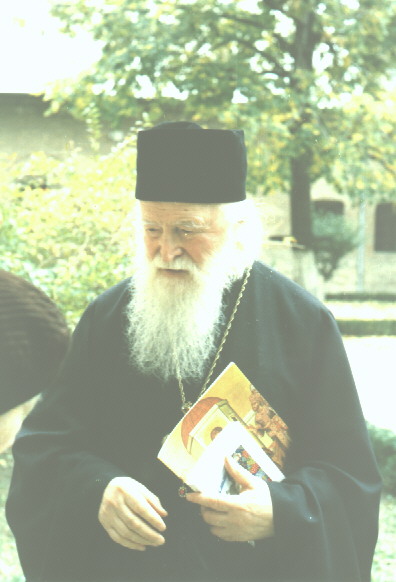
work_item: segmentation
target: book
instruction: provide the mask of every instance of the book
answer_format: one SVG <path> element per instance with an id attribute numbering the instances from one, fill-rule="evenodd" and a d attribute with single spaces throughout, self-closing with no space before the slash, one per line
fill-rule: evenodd
<path id="1" fill-rule="evenodd" d="M 192 490 L 206 493 L 235 492 L 233 483 L 224 468 L 224 458 L 230 456 L 253 475 L 266 481 L 281 481 L 284 477 L 283 470 L 285 458 L 290 441 L 287 425 L 242 372 L 235 363 L 231 362 L 184 416 L 166 438 L 158 454 L 158 459 L 172 471 Z"/>

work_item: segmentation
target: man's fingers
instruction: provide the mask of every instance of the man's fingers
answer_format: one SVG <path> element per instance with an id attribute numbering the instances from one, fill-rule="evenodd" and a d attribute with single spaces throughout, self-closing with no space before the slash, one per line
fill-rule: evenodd
<path id="1" fill-rule="evenodd" d="M 168 513 L 162 506 L 158 498 L 140 483 L 130 478 L 119 477 L 112 480 L 105 490 L 99 510 L 99 521 L 111 538 L 116 542 L 126 547 L 142 551 L 147 545 L 154 546 L 162 545 L 165 541 L 164 537 L 159 533 L 165 530 L 166 526 L 162 518 Z"/>
<path id="2" fill-rule="evenodd" d="M 251 480 L 258 479 L 250 474 L 247 470 L 240 466 L 236 460 L 231 457 L 225 457 L 225 468 L 229 474 L 236 483 L 240 485 L 243 490 L 249 489 L 253 489 L 255 482 Z"/>
<path id="3" fill-rule="evenodd" d="M 143 542 L 136 541 L 130 537 L 123 535 L 120 530 L 115 527 L 109 527 L 106 531 L 112 540 L 117 543 L 127 548 L 140 551 L 144 551 L 147 544 L 141 543 Z"/>
<path id="4" fill-rule="evenodd" d="M 240 487 L 240 492 L 253 489 L 257 486 L 259 482 L 258 478 L 251 474 L 237 463 L 232 457 L 226 457 L 224 465 L 228 473 L 231 477 Z M 191 502 L 219 511 L 227 511 L 228 508 L 234 505 L 235 495 L 220 494 L 215 497 L 211 496 L 207 496 L 201 493 L 194 493 L 196 492 L 186 494 L 186 499 Z"/>
<path id="5" fill-rule="evenodd" d="M 221 512 L 210 509 L 206 507 L 201 506 L 201 514 L 205 522 L 209 525 L 217 527 L 223 527 L 227 523 L 227 519 L 228 513 L 223 511 Z"/>
<path id="6" fill-rule="evenodd" d="M 145 486 L 131 478 L 116 478 L 110 484 L 108 497 L 114 505 L 120 507 L 126 505 L 132 513 L 137 515 L 157 530 L 162 532 L 167 528 L 161 516 L 165 517 L 167 513 L 160 502 L 157 496 L 150 492 Z"/>
<path id="7" fill-rule="evenodd" d="M 194 492 L 192 493 L 187 493 L 186 498 L 188 501 L 219 512 L 225 512 L 229 509 L 230 504 L 228 500 L 231 496 L 220 495 L 220 494 L 216 497 L 212 497 L 199 493 Z"/>
<path id="8" fill-rule="evenodd" d="M 99 520 L 101 524 L 113 540 L 126 545 L 125 541 L 141 544 L 155 546 L 162 545 L 165 540 L 159 533 L 146 523 L 137 515 L 132 512 L 125 504 L 115 505 L 110 501 L 102 505 L 99 514 Z"/>
<path id="9" fill-rule="evenodd" d="M 146 498 L 147 500 L 156 512 L 163 517 L 167 517 L 168 513 L 164 508 L 161 503 L 158 497 L 152 493 L 145 487 L 143 486 L 146 492 Z"/>
<path id="10" fill-rule="evenodd" d="M 135 536 L 137 541 L 143 543 L 155 546 L 163 544 L 165 540 L 163 536 L 154 529 L 138 515 L 133 513 L 126 505 L 118 515 L 118 529 L 121 530 L 122 535 L 131 539 L 131 535 Z"/>
<path id="11" fill-rule="evenodd" d="M 128 495 L 125 495 L 125 504 L 128 509 L 132 514 L 136 514 L 157 530 L 160 531 L 164 531 L 166 528 L 166 524 L 158 513 L 156 509 L 142 496 L 140 497 Z"/>

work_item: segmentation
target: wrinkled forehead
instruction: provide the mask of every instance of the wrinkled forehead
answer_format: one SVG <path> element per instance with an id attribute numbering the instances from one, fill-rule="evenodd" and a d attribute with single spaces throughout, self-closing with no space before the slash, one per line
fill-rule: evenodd
<path id="1" fill-rule="evenodd" d="M 214 204 L 203 204 L 172 202 L 162 202 L 140 201 L 140 214 L 143 222 L 154 222 L 164 224 L 177 224 L 186 222 L 191 223 L 210 225 L 219 221 L 221 217 L 220 209 L 220 205 Z"/>

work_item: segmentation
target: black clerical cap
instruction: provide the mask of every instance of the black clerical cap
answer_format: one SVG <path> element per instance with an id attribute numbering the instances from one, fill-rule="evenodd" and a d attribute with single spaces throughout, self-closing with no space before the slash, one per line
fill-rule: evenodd
<path id="1" fill-rule="evenodd" d="M 207 204 L 236 202 L 246 199 L 245 185 L 247 168 L 246 153 L 243 130 L 204 129 L 194 122 L 168 122 L 138 133 L 137 150 L 137 171 L 136 198 L 145 201 L 179 202 Z"/>

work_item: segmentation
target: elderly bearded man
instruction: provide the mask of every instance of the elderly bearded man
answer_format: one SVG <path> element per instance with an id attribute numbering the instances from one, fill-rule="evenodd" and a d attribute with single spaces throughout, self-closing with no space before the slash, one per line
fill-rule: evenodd
<path id="1" fill-rule="evenodd" d="M 8 519 L 16 538 L 21 562 L 28 581 L 179 581 L 252 580 L 353 582 L 368 581 L 377 532 L 380 482 L 354 385 L 336 325 L 328 311 L 304 290 L 258 261 L 254 262 L 258 248 L 252 216 L 245 197 L 246 156 L 242 131 L 203 129 L 195 124 L 183 122 L 161 125 L 138 134 L 137 180 L 136 193 L 140 208 L 138 257 L 134 277 L 108 290 L 89 306 L 75 332 L 72 348 L 57 386 L 30 416 L 15 445 L 15 468 L 7 509 Z M 287 456 L 284 481 L 266 483 L 227 462 L 227 469 L 240 486 L 240 494 L 209 497 L 201 493 L 188 493 L 187 500 L 178 497 L 178 479 L 156 459 L 163 438 L 182 417 L 183 411 L 232 360 L 288 424 L 292 443 Z"/>

